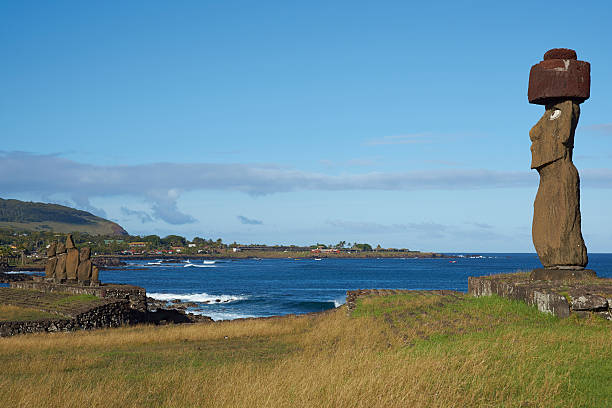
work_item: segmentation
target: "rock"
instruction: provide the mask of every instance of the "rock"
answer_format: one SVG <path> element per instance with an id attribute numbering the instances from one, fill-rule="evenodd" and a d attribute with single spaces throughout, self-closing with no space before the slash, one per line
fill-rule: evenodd
<path id="1" fill-rule="evenodd" d="M 532 228 L 533 243 L 543 266 L 548 269 L 573 267 L 583 268 L 588 264 L 587 250 L 581 232 L 580 195 L 580 183 L 578 173 L 572 162 L 572 153 L 574 141 L 574 134 L 580 113 L 579 105 L 570 99 L 556 104 L 548 106 L 543 116 L 530 131 L 532 158 L 531 168 L 537 170 L 540 176 L 540 182 L 534 205 L 534 212 Z"/>
<path id="2" fill-rule="evenodd" d="M 61 282 L 66 280 L 67 279 L 66 274 L 66 253 L 60 253 L 57 257 L 57 262 L 55 270 L 55 279 L 57 282 Z"/>
<path id="3" fill-rule="evenodd" d="M 583 61 L 578 61 L 575 51 L 567 49 L 551 49 L 543 55 L 545 60 L 531 67 L 529 79 L 528 98 L 530 103 L 543 105 L 547 105 L 563 100 L 572 100 L 580 104 L 590 97 L 590 63 Z"/>
<path id="4" fill-rule="evenodd" d="M 591 294 L 584 294 L 572 299 L 572 303 L 571 308 L 575 311 L 606 311 L 608 307 L 608 302 L 606 298 L 602 296 Z"/>
<path id="5" fill-rule="evenodd" d="M 79 250 L 73 247 L 67 249 L 66 260 L 66 275 L 68 280 L 77 281 L 77 272 L 79 264 Z"/>
<path id="6" fill-rule="evenodd" d="M 77 272 L 77 277 L 78 281 L 83 283 L 85 284 L 91 280 L 92 270 L 92 265 L 91 260 L 87 259 L 81 262 L 80 261 Z"/>
<path id="7" fill-rule="evenodd" d="M 50 244 L 50 245 L 47 249 L 47 257 L 50 258 L 55 256 L 56 254 L 57 243 L 54 242 Z"/>
<path id="8" fill-rule="evenodd" d="M 52 256 L 47 259 L 45 266 L 45 277 L 48 279 L 53 279 L 55 276 L 55 271 L 57 263 L 57 258 L 56 256 Z"/>
<path id="9" fill-rule="evenodd" d="M 56 247 L 56 254 L 66 253 L 66 247 L 64 243 L 59 242 Z"/>
<path id="10" fill-rule="evenodd" d="M 172 298 L 171 303 L 176 304 L 183 302 L 179 299 L 173 299 Z"/>
<path id="11" fill-rule="evenodd" d="M 575 270 L 569 269 L 547 269 L 539 268 L 531 271 L 530 276 L 531 280 L 570 280 L 593 278 L 597 277 L 596 272 L 590 269 Z"/>
<path id="12" fill-rule="evenodd" d="M 575 50 L 563 48 L 556 48 L 548 51 L 544 54 L 543 60 L 558 59 L 566 59 L 577 60 L 577 55 Z"/>

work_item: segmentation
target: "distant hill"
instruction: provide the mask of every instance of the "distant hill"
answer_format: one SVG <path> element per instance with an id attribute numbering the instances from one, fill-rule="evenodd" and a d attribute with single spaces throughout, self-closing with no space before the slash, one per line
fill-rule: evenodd
<path id="1" fill-rule="evenodd" d="M 0 228 L 7 228 L 31 231 L 51 231 L 60 233 L 83 232 L 93 235 L 129 235 L 120 225 L 85 211 L 75 209 L 62 205 L 20 201 L 20 200 L 0 198 Z"/>

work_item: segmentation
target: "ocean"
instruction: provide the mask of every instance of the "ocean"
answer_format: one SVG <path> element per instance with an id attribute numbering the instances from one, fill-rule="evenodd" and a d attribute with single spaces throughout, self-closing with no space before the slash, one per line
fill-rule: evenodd
<path id="1" fill-rule="evenodd" d="M 99 273 L 102 282 L 123 283 L 144 287 L 151 298 L 168 301 L 176 299 L 195 304 L 187 310 L 219 320 L 229 320 L 237 318 L 309 313 L 331 309 L 345 303 L 346 290 L 365 289 L 448 289 L 467 292 L 467 277 L 534 269 L 541 266 L 536 254 L 521 254 L 500 253 L 475 256 L 466 255 L 456 258 L 417 259 L 413 258 L 393 259 L 275 259 L 217 260 L 213 263 L 201 261 L 152 264 L 152 261 L 138 260 L 129 261 L 126 267 L 115 270 L 104 270 Z M 589 268 L 593 269 L 602 277 L 612 277 L 612 254 L 589 254 Z"/>

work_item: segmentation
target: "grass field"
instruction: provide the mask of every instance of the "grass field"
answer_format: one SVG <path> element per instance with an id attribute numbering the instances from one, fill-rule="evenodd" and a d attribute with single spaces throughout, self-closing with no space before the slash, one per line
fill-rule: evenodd
<path id="1" fill-rule="evenodd" d="M 3 406 L 26 407 L 312 407 L 612 407 L 612 324 L 599 318 L 559 320 L 520 303 L 498 298 L 472 298 L 462 294 L 446 296 L 424 293 L 361 299 L 350 317 L 344 307 L 322 315 L 176 326 L 138 327 L 56 334 L 39 334 L 0 339 L 0 401 Z"/>
<path id="2" fill-rule="evenodd" d="M 34 309 L 9 305 L 4 305 L 0 304 L 0 322 L 13 321 L 29 321 L 45 319 L 59 319 L 58 315 L 39 311 Z"/>

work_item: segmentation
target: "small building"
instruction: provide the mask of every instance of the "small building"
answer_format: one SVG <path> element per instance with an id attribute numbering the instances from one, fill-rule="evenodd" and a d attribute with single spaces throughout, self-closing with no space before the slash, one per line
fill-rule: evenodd
<path id="1" fill-rule="evenodd" d="M 131 247 L 146 247 L 147 245 L 147 243 L 145 242 L 130 242 L 128 245 Z"/>

